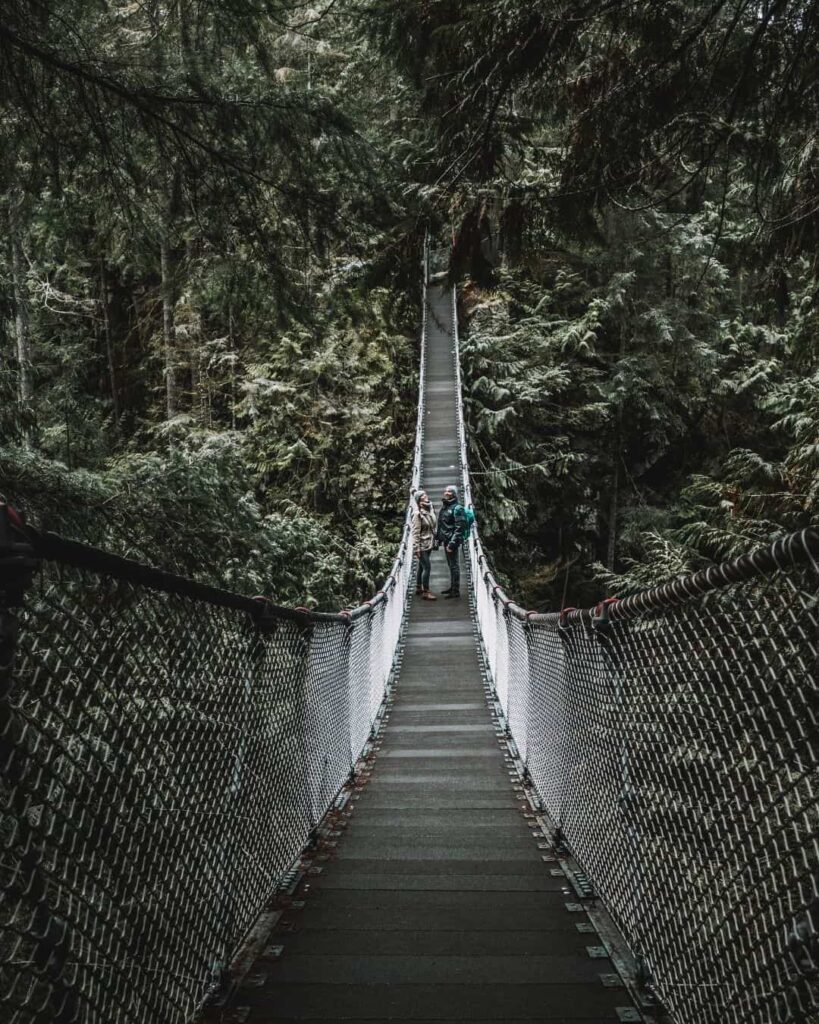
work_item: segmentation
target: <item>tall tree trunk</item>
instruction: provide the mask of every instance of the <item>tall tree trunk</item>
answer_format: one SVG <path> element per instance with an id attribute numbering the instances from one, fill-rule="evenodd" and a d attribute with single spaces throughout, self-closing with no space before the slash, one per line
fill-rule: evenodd
<path id="1" fill-rule="evenodd" d="M 168 420 L 173 419 L 177 412 L 176 340 L 175 315 L 175 286 L 171 252 L 167 234 L 162 239 L 160 250 L 162 307 L 163 315 L 163 339 L 165 370 L 166 398 L 166 416 Z"/>
<path id="2" fill-rule="evenodd" d="M 100 281 L 101 303 L 103 315 L 104 338 L 109 376 L 109 381 L 115 425 L 117 430 L 119 429 L 121 412 L 117 384 L 115 362 L 109 310 L 108 279 L 104 258 L 100 262 Z"/>
<path id="3" fill-rule="evenodd" d="M 611 490 L 609 513 L 607 554 L 606 563 L 609 570 L 613 571 L 615 566 L 616 553 L 617 521 L 619 509 L 618 505 L 620 472 L 619 462 L 615 461 Z"/>
<path id="4" fill-rule="evenodd" d="M 18 193 L 11 196 L 8 212 L 8 219 L 13 291 L 15 307 L 15 333 L 18 368 L 18 391 L 21 410 L 24 414 L 30 413 L 33 399 L 32 364 L 29 306 L 22 238 L 22 198 Z"/>
<path id="5" fill-rule="evenodd" d="M 230 361 L 230 376 L 231 398 L 230 402 L 231 416 L 231 430 L 236 430 L 237 381 L 236 376 L 236 348 L 234 342 L 234 326 L 233 305 L 231 300 L 228 312 L 228 333 L 230 350 L 233 357 Z"/>
<path id="6" fill-rule="evenodd" d="M 200 355 L 197 339 L 195 324 L 191 324 L 191 337 L 189 343 L 189 358 L 191 385 L 191 411 L 198 420 L 204 422 L 204 403 L 202 391 Z"/>
<path id="7" fill-rule="evenodd" d="M 188 329 L 188 355 L 191 384 L 191 411 L 199 422 L 204 423 L 207 415 L 206 384 L 203 373 L 202 342 L 202 315 L 194 294 L 193 283 L 196 277 L 197 259 L 199 248 L 197 240 L 189 239 L 186 244 L 186 279 L 188 284 L 187 303 L 190 311 Z"/>
<path id="8" fill-rule="evenodd" d="M 181 176 L 178 169 L 172 164 L 166 168 L 165 177 L 163 222 L 161 226 L 160 255 L 161 288 L 166 400 L 166 417 L 169 422 L 176 416 L 178 409 L 178 394 L 175 310 L 176 296 L 176 270 L 172 244 L 175 238 L 174 228 L 179 207 Z M 155 46 L 154 57 L 157 75 L 164 79 L 166 63 L 163 48 L 163 29 L 160 5 L 151 10 L 150 18 L 153 24 Z M 171 5 L 171 10 L 179 14 L 178 5 Z"/>
<path id="9" fill-rule="evenodd" d="M 618 399 L 615 421 L 613 463 L 609 509 L 608 536 L 606 564 L 610 571 L 614 570 L 616 558 L 617 530 L 619 510 L 620 468 L 622 457 L 624 406 L 622 394 Z M 625 326 L 621 324 L 620 331 L 618 366 L 622 365 L 626 352 L 626 337 Z"/>
<path id="10" fill-rule="evenodd" d="M 66 401 L 63 407 L 63 411 L 65 435 L 66 461 L 66 465 L 69 470 L 73 469 L 72 460 L 71 435 L 71 425 L 68 405 Z"/>

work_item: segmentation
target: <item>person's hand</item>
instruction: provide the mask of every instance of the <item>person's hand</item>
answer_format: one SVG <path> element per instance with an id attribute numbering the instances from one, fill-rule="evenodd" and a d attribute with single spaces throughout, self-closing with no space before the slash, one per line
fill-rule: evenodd
<path id="1" fill-rule="evenodd" d="M 416 558 L 420 557 L 420 549 L 416 548 L 413 550 L 413 554 Z"/>
<path id="2" fill-rule="evenodd" d="M 450 554 L 454 553 L 455 548 L 451 545 L 446 546 L 446 552 Z"/>

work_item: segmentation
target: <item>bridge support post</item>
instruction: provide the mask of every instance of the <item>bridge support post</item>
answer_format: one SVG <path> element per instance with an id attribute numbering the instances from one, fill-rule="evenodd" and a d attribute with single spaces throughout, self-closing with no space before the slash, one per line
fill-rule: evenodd
<path id="1" fill-rule="evenodd" d="M 301 763 L 304 767 L 303 776 L 301 780 L 303 808 L 309 828 L 308 844 L 313 845 L 316 840 L 315 830 L 321 815 L 318 808 L 314 807 L 310 781 L 310 766 L 311 762 L 310 749 L 308 696 L 313 623 L 306 622 L 298 627 L 298 650 L 296 656 L 296 670 L 294 683 L 295 695 L 296 732 Z"/>
<path id="2" fill-rule="evenodd" d="M 534 705 L 535 697 L 533 690 L 533 674 L 534 628 L 528 612 L 523 625 L 523 632 L 527 653 L 526 734 L 526 743 L 527 755 L 524 767 L 526 784 L 530 787 L 530 795 L 537 811 L 541 812 L 545 810 L 543 798 L 529 771 L 529 752 L 532 748 L 533 740 L 533 732 L 532 728 L 534 717 L 531 710 Z"/>
<path id="3" fill-rule="evenodd" d="M 345 609 L 341 613 L 344 618 L 344 629 L 341 647 L 341 659 L 340 674 L 345 686 L 346 716 L 347 746 L 349 769 L 348 781 L 351 786 L 355 783 L 356 752 L 354 748 L 353 737 L 353 699 L 351 669 L 351 662 L 354 624 L 349 612 Z"/>

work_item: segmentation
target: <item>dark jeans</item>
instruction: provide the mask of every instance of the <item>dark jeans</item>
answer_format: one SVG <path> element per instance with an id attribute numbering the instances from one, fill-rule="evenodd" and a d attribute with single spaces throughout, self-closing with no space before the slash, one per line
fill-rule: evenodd
<path id="1" fill-rule="evenodd" d="M 421 550 L 419 554 L 418 581 L 417 586 L 424 591 L 429 589 L 431 566 L 431 550 Z"/>
<path id="2" fill-rule="evenodd" d="M 446 557 L 451 577 L 451 592 L 455 594 L 459 593 L 460 587 L 460 551 L 458 547 L 452 553 L 446 550 Z"/>

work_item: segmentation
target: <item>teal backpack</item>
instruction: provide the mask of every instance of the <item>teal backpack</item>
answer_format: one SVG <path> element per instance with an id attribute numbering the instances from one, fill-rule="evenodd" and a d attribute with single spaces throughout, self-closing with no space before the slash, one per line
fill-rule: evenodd
<path id="1" fill-rule="evenodd" d="M 456 506 L 463 510 L 466 520 L 466 524 L 463 529 L 462 536 L 464 541 L 467 541 L 471 535 L 472 527 L 476 519 L 474 509 L 471 507 L 467 508 L 463 506 Z"/>

